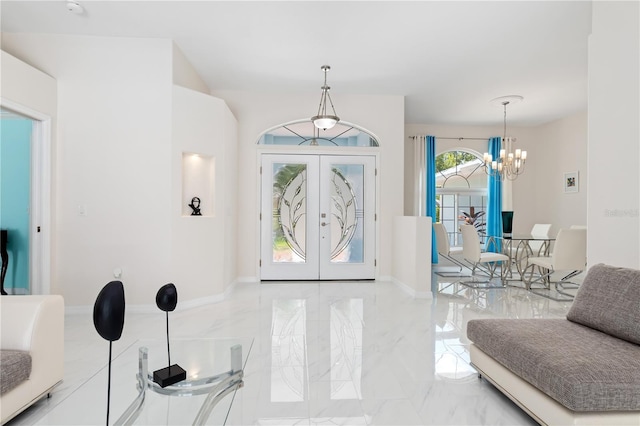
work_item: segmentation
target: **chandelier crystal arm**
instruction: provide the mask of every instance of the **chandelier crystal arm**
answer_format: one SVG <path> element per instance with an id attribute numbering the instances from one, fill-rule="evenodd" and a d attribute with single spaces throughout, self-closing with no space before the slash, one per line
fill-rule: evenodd
<path id="1" fill-rule="evenodd" d="M 512 144 L 517 140 L 511 137 L 507 137 L 507 105 L 514 101 L 520 101 L 524 98 L 520 96 L 507 96 L 495 99 L 491 102 L 499 101 L 503 105 L 504 115 L 503 134 L 501 148 L 499 152 L 498 157 L 494 159 L 491 154 L 485 152 L 483 157 L 484 167 L 486 173 L 502 180 L 515 180 L 518 176 L 524 172 L 525 163 L 527 158 L 527 151 L 519 149 L 512 150 Z"/>

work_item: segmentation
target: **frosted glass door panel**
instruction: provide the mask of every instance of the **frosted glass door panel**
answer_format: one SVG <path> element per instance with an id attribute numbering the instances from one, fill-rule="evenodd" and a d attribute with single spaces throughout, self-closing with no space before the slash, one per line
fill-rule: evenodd
<path id="1" fill-rule="evenodd" d="M 320 238 L 320 275 L 322 279 L 373 279 L 375 275 L 374 259 L 375 235 L 375 156 L 323 156 L 321 160 L 320 213 L 321 217 Z"/>
<path id="2" fill-rule="evenodd" d="M 375 279 L 375 156 L 281 155 L 264 154 L 262 158 L 261 268 L 260 274 L 261 280 L 316 279 Z"/>
<path id="3" fill-rule="evenodd" d="M 313 156 L 281 155 L 263 155 L 262 160 L 262 204 L 261 227 L 261 279 L 317 279 L 318 275 L 317 259 L 318 255 L 317 241 L 318 237 L 318 198 L 313 189 L 318 187 L 318 159 Z"/>
<path id="4" fill-rule="evenodd" d="M 306 254 L 306 228 L 307 174 L 306 164 L 295 164 L 273 163 L 273 207 L 272 228 L 273 262 L 305 262 Z"/>
<path id="5" fill-rule="evenodd" d="M 333 164 L 331 168 L 330 184 L 331 194 L 331 262 L 356 263 L 363 263 L 363 211 L 364 199 L 363 195 L 364 181 L 364 165 L 357 165 Z"/>

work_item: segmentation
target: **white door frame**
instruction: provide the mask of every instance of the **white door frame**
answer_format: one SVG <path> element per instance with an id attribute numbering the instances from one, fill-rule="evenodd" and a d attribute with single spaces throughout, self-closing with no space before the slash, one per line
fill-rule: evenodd
<path id="1" fill-rule="evenodd" d="M 0 97 L 0 106 L 13 111 L 32 120 L 33 125 L 31 146 L 32 150 L 31 170 L 30 243 L 30 278 L 29 289 L 31 294 L 50 294 L 51 288 L 51 241 L 52 237 L 51 218 L 51 190 L 52 186 L 51 161 L 51 142 L 52 120 L 50 116 L 7 99 Z"/>
<path id="2" fill-rule="evenodd" d="M 373 272 L 373 276 L 369 273 L 366 277 L 362 274 L 358 277 L 345 275 L 342 279 L 375 279 L 378 274 L 377 266 L 379 231 L 379 227 L 377 222 L 378 208 L 377 201 L 379 197 L 379 186 L 377 182 L 378 150 L 360 149 L 356 153 L 352 150 L 337 149 L 323 150 L 315 149 L 311 152 L 302 153 L 298 150 L 282 149 L 272 149 L 258 150 L 257 162 L 261 169 L 263 164 L 263 157 L 267 155 L 286 156 L 292 159 L 292 163 L 310 163 L 304 159 L 315 158 L 325 158 L 334 157 L 350 162 L 344 157 L 351 158 L 365 157 L 370 159 L 368 164 L 365 168 L 365 173 L 371 173 L 364 178 L 373 183 L 374 189 L 370 194 L 367 210 L 371 212 L 369 221 L 362 221 L 366 232 L 374 236 L 369 244 L 369 248 L 365 257 L 369 262 L 360 268 L 363 272 L 368 268 Z M 263 227 L 262 220 L 270 220 L 261 217 L 258 222 L 258 243 L 256 249 L 258 259 L 262 259 L 259 263 L 263 264 L 268 260 L 263 258 L 262 247 L 263 241 L 271 240 L 270 227 Z M 270 173 L 266 170 L 262 171 L 257 175 L 258 197 L 258 205 L 261 213 L 266 207 L 261 204 L 272 197 L 265 198 L 263 192 L 263 184 L 272 187 L 264 183 L 263 173 Z M 341 273 L 339 265 L 330 272 L 322 279 L 338 279 Z M 257 271 L 258 281 L 265 279 L 275 279 L 264 272 L 258 264 Z M 304 265 L 289 265 L 296 269 L 304 270 Z M 317 274 L 305 278 L 296 279 L 318 279 Z M 281 279 L 292 279 L 284 275 Z M 349 265 L 354 268 L 354 264 Z"/>

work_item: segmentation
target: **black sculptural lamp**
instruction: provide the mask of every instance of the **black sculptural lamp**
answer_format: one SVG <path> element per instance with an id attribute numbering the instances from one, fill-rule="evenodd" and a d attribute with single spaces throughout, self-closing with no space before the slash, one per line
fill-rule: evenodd
<path id="1" fill-rule="evenodd" d="M 102 289 L 98 295 L 94 305 L 93 318 L 94 325 L 99 335 L 109 342 L 108 380 L 107 395 L 107 404 L 106 425 L 108 426 L 109 422 L 109 412 L 110 400 L 111 378 L 112 342 L 119 339 L 121 336 L 124 324 L 125 308 L 124 288 L 122 282 L 118 281 L 111 281 Z"/>
<path id="2" fill-rule="evenodd" d="M 163 311 L 165 311 L 166 317 L 167 350 L 168 354 L 168 367 L 153 372 L 153 380 L 163 388 L 171 385 L 186 379 L 186 371 L 176 364 L 171 365 L 169 335 L 169 327 L 168 312 L 175 310 L 177 303 L 177 291 L 175 285 L 171 283 L 169 283 L 160 288 L 156 296 L 156 305 Z"/>

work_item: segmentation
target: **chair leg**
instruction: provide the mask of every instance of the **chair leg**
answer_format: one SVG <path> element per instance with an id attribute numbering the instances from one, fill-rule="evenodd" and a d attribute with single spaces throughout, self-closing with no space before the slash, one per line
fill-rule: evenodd
<path id="1" fill-rule="evenodd" d="M 543 267 L 538 266 L 540 276 L 535 279 L 533 278 L 534 270 L 537 265 L 531 264 L 525 268 L 524 272 L 526 275 L 526 269 L 531 268 L 531 271 L 529 275 L 529 279 L 525 281 L 525 286 L 527 290 L 532 290 L 532 284 L 542 281 L 543 284 L 546 290 L 550 290 L 549 280 L 553 270 L 544 270 L 547 272 L 543 272 Z"/>
<path id="2" fill-rule="evenodd" d="M 525 284 L 525 288 L 529 290 L 531 289 L 531 285 L 533 281 L 533 274 L 535 266 L 536 265 L 528 265 L 528 263 L 522 273 L 522 276 Z M 529 275 L 529 279 L 527 281 L 526 276 L 526 271 L 531 267 L 531 271 Z"/>
<path id="3" fill-rule="evenodd" d="M 578 274 L 583 271 L 574 271 L 564 277 L 558 281 L 554 283 L 555 289 L 557 293 L 566 297 L 553 297 L 551 294 L 551 290 L 550 286 L 552 274 L 556 271 L 552 270 L 548 270 L 545 274 L 531 282 L 536 282 L 542 280 L 545 286 L 544 289 L 530 289 L 531 292 L 535 294 L 555 301 L 564 302 L 568 302 L 574 300 L 574 295 L 561 290 L 562 286 L 566 283 L 568 283 L 568 279 Z M 533 275 L 533 271 L 532 269 L 531 275 Z"/>
<path id="4" fill-rule="evenodd" d="M 560 294 L 569 297 L 572 301 L 575 295 L 566 292 L 564 286 L 567 285 L 572 285 L 575 289 L 579 288 L 578 284 L 568 281 L 569 279 L 574 277 L 582 272 L 582 270 L 575 270 L 561 279 L 561 280 L 555 283 L 555 287 L 556 291 Z"/>

